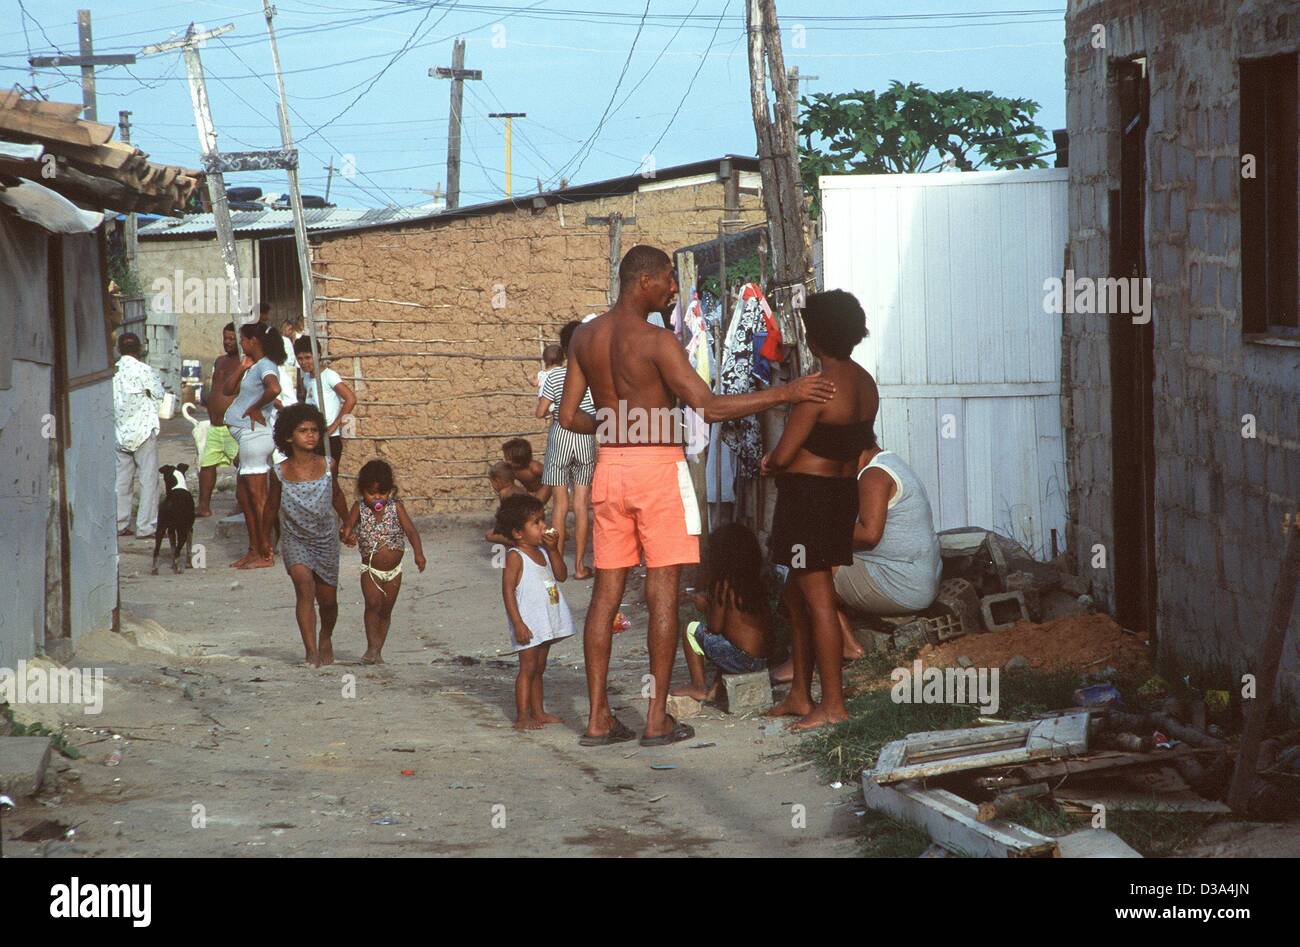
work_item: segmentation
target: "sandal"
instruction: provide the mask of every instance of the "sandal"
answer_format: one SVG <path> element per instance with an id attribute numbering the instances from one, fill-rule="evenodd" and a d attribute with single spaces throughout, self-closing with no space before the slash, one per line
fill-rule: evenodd
<path id="1" fill-rule="evenodd" d="M 670 715 L 666 715 L 673 725 L 669 733 L 654 737 L 642 736 L 639 742 L 640 746 L 647 747 L 665 746 L 693 738 L 695 734 L 693 727 L 679 722 Z"/>
<path id="2" fill-rule="evenodd" d="M 636 737 L 635 732 L 621 723 L 617 718 L 613 717 L 613 722 L 608 733 L 597 735 L 584 734 L 580 739 L 579 744 L 585 747 L 605 746 L 628 741 Z"/>

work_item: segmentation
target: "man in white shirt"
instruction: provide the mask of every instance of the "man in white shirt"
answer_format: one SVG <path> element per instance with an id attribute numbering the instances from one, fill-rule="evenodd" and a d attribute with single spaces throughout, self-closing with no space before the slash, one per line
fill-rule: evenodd
<path id="1" fill-rule="evenodd" d="M 117 514 L 118 535 L 128 535 L 134 482 L 139 479 L 140 491 L 135 534 L 140 539 L 152 538 L 156 528 L 159 480 L 157 442 L 160 427 L 158 404 L 163 394 L 162 381 L 155 370 L 140 360 L 141 344 L 136 334 L 125 332 L 119 336 L 117 345 L 120 356 L 113 380 L 113 401 L 115 433 Z"/>

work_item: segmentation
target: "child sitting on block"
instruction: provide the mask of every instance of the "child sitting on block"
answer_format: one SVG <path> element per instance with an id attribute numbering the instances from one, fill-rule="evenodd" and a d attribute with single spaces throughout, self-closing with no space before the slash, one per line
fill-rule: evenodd
<path id="1" fill-rule="evenodd" d="M 743 674 L 767 669 L 772 618 L 763 578 L 763 556 L 755 534 L 743 524 L 730 523 L 710 534 L 703 587 L 704 594 L 695 596 L 696 605 L 707 615 L 707 622 L 689 622 L 684 633 L 683 649 L 691 679 L 690 684 L 670 690 L 672 696 L 688 696 L 701 701 L 716 697 L 722 674 Z M 705 659 L 717 670 L 712 685 L 706 688 Z"/>
<path id="2" fill-rule="evenodd" d="M 502 443 L 502 452 L 504 460 L 510 467 L 515 478 L 527 492 L 545 504 L 551 497 L 552 487 L 542 483 L 543 465 L 534 459 L 531 445 L 525 438 L 514 438 Z"/>

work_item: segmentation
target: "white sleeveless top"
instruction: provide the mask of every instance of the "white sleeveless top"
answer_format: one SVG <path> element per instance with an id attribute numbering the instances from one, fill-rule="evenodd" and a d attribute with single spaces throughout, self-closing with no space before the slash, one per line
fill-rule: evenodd
<path id="1" fill-rule="evenodd" d="M 511 648 L 516 652 L 571 636 L 575 633 L 572 615 L 550 565 L 549 551 L 542 549 L 548 563 L 544 568 L 516 547 L 510 547 L 506 554 L 517 553 L 523 564 L 523 570 L 515 592 L 516 605 L 522 619 L 534 636 L 527 644 L 520 644 L 516 638 L 513 622 L 506 616 Z"/>
<path id="2" fill-rule="evenodd" d="M 858 474 L 859 479 L 869 468 L 883 469 L 894 481 L 897 491 L 889 502 L 885 525 L 880 541 L 873 549 L 855 549 L 854 555 L 864 566 L 869 576 L 879 589 L 901 606 L 920 610 L 929 606 L 937 594 L 942 572 L 940 545 L 934 530 L 932 511 L 924 486 L 915 473 L 899 456 L 891 451 L 881 451 Z"/>

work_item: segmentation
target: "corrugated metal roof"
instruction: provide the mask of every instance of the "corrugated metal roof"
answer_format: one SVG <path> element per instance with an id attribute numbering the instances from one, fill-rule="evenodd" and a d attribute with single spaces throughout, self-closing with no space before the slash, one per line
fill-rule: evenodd
<path id="1" fill-rule="evenodd" d="M 326 208 L 308 208 L 303 211 L 307 230 L 325 230 L 377 224 L 431 216 L 437 212 L 427 207 L 363 209 L 330 207 Z M 254 211 L 233 211 L 230 216 L 235 233 L 292 232 L 294 224 L 292 210 L 267 209 Z M 212 213 L 189 214 L 179 219 L 161 219 L 139 228 L 138 235 L 143 238 L 157 236 L 204 235 L 216 232 Z"/>

